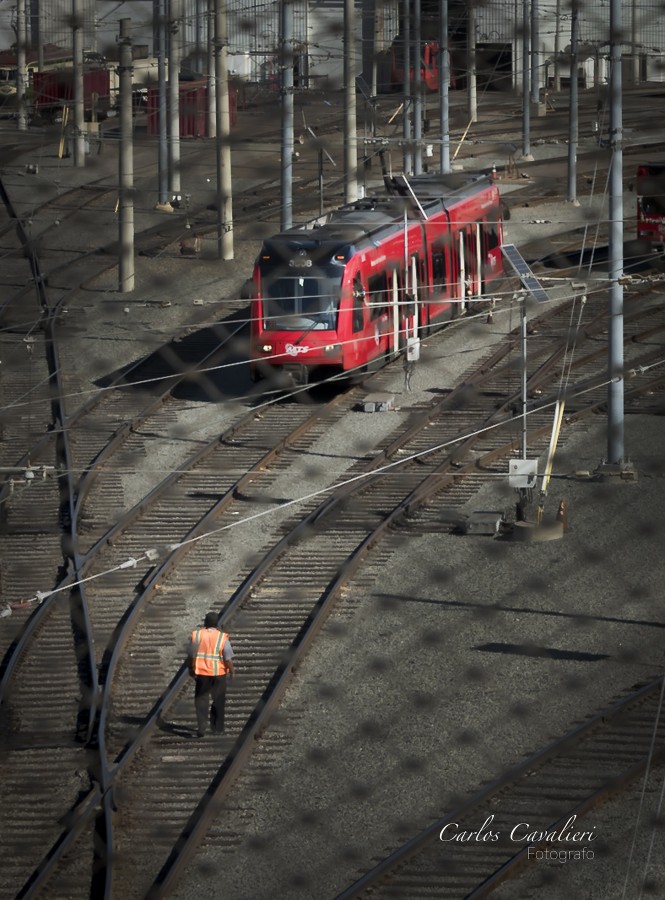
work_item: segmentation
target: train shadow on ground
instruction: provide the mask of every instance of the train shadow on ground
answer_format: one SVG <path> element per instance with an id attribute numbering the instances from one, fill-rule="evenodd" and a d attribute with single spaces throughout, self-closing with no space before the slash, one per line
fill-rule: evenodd
<path id="1" fill-rule="evenodd" d="M 197 402 L 217 402 L 245 397 L 252 388 L 247 361 L 249 353 L 249 333 L 243 322 L 248 318 L 240 312 L 237 322 L 232 318 L 197 330 L 164 344 L 138 361 L 113 371 L 96 380 L 96 385 L 103 388 L 119 382 L 151 396 L 160 396 L 168 387 L 170 382 L 174 383 L 173 395 L 176 399 Z M 175 383 L 184 372 L 186 378 Z"/>
<path id="2" fill-rule="evenodd" d="M 548 268 L 563 270 L 577 269 L 580 275 L 596 268 L 607 268 L 609 261 L 609 245 L 598 245 L 566 253 L 558 251 L 540 258 L 533 262 Z M 631 274 L 635 274 L 656 270 L 665 272 L 665 264 L 662 254 L 653 252 L 647 242 L 637 239 L 623 242 L 623 272 Z"/>

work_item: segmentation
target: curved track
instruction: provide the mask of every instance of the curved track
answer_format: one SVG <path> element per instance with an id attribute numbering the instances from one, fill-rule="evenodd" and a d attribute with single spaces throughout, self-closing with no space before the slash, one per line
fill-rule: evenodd
<path id="1" fill-rule="evenodd" d="M 185 741 L 191 705 L 175 636 L 183 610 L 178 602 L 180 572 L 189 583 L 212 547 L 223 548 L 223 530 L 217 544 L 192 538 L 232 525 L 233 504 L 246 499 L 247 486 L 258 478 L 245 457 L 251 449 L 256 470 L 271 462 L 275 445 L 302 447 L 302 425 L 312 430 L 305 440 L 314 440 L 332 421 L 299 410 L 295 430 L 283 408 L 272 408 L 256 432 L 228 431 L 217 446 L 206 445 L 109 530 L 103 516 L 88 517 L 85 547 L 80 538 L 84 496 L 93 488 L 89 479 L 113 444 L 110 414 L 93 442 L 79 448 L 89 475 L 78 484 L 64 486 L 44 504 L 53 521 L 62 516 L 72 542 L 65 555 L 75 566 L 61 573 L 62 586 L 116 568 L 117 573 L 97 599 L 93 582 L 61 604 L 62 594 L 52 594 L 25 630 L 26 646 L 17 644 L 5 660 L 5 689 L 22 664 L 53 665 L 48 648 L 58 638 L 72 647 L 66 683 L 54 683 L 63 705 L 51 708 L 52 721 L 45 720 L 45 692 L 21 680 L 20 715 L 26 717 L 30 740 L 8 782 L 18 803 L 27 772 L 39 765 L 40 752 L 61 775 L 61 785 L 43 819 L 44 829 L 30 822 L 30 833 L 39 839 L 5 876 L 26 897 L 43 888 L 73 896 L 156 896 L 165 894 L 192 854 L 274 708 L 297 660 L 309 647 L 332 602 L 371 550 L 390 552 L 381 541 L 391 527 L 413 515 L 433 497 L 445 496 L 446 507 L 459 508 L 474 489 L 474 476 L 516 453 L 522 437 L 514 415 L 519 399 L 519 380 L 515 362 L 518 341 L 514 334 L 464 385 L 384 441 L 378 454 L 351 467 L 344 476 L 347 483 L 322 504 L 313 497 L 283 527 L 282 537 L 258 565 L 249 565 L 223 616 L 245 663 L 230 712 L 230 736 L 217 745 Z M 577 388 L 568 392 L 569 423 L 603 403 L 606 392 L 603 299 L 595 316 L 589 299 L 574 365 L 568 365 L 570 311 L 559 313 L 531 339 L 529 393 L 537 398 L 529 414 L 531 437 L 545 447 L 563 370 Z M 640 347 L 642 336 L 662 338 L 662 315 L 655 304 L 626 317 L 628 358 L 640 390 L 661 391 L 659 374 L 649 370 L 659 351 Z M 132 640 L 145 647 L 145 628 L 157 636 L 151 661 L 135 657 Z M 151 845 L 149 858 L 135 851 L 157 827 L 162 837 Z M 154 411 L 150 405 L 137 412 L 127 434 Z M 76 471 L 71 449 L 63 447 L 63 470 Z M 58 750 L 37 746 L 41 725 Z M 71 740 L 76 731 L 89 743 L 85 752 Z M 47 632 L 39 634 L 47 609 L 54 613 Z M 99 510 L 110 495 L 89 493 Z M 145 677 L 146 670 L 163 673 L 153 680 Z M 128 419 L 121 409 L 115 425 Z M 49 372 L 61 369 L 55 359 Z M 183 762 L 189 777 L 183 784 Z"/>
<path id="2" fill-rule="evenodd" d="M 662 677 L 627 696 L 510 771 L 403 845 L 336 898 L 340 900 L 365 897 L 411 898 L 418 900 L 435 896 L 457 896 L 476 900 L 488 896 L 498 885 L 517 874 L 525 865 L 535 865 L 548 852 L 558 861 L 561 854 L 571 854 L 570 860 L 579 860 L 594 852 L 595 828 L 584 820 L 585 814 L 620 791 L 663 758 L 663 681 Z M 459 838 L 463 833 L 479 835 L 467 841 Z"/>
<path id="3" fill-rule="evenodd" d="M 521 437 L 513 413 L 520 386 L 513 358 L 517 341 L 508 340 L 475 375 L 389 440 L 372 462 L 349 469 L 346 484 L 324 503 L 310 502 L 308 515 L 298 518 L 260 564 L 248 574 L 223 614 L 245 664 L 236 689 L 231 717 L 231 738 L 221 742 L 229 755 L 219 769 L 219 744 L 182 743 L 187 730 L 159 727 L 160 722 L 182 723 L 186 672 L 177 672 L 169 689 L 148 712 L 151 687 L 142 674 L 146 662 L 138 658 L 133 672 L 131 641 L 125 645 L 133 616 L 124 619 L 116 650 L 124 649 L 121 660 L 111 659 L 104 678 L 113 685 L 114 704 L 123 705 L 122 694 L 145 682 L 146 695 L 126 721 L 145 723 L 129 739 L 101 784 L 119 810 L 107 810 L 104 827 L 97 825 L 98 842 L 103 834 L 108 846 L 99 863 L 108 880 L 110 895 L 143 896 L 152 870 L 155 896 L 164 894 L 190 856 L 243 763 L 300 655 L 308 648 L 331 603 L 371 549 L 377 546 L 388 528 L 435 496 L 444 496 L 447 507 L 459 507 L 474 489 L 474 474 L 496 466 L 519 447 Z M 538 351 L 531 351 L 529 391 L 543 397 L 531 414 L 532 439 L 546 441 L 552 412 L 548 392 L 555 392 L 563 359 L 569 351 L 570 309 L 564 309 L 538 324 Z M 584 390 L 570 392 L 577 411 L 569 422 L 597 406 L 596 392 L 607 386 L 603 363 L 595 349 L 574 362 L 584 380 Z M 80 855 L 78 851 L 52 883 L 70 893 L 81 888 Z M 658 306 L 635 313 L 635 332 L 626 339 L 663 330 Z M 149 860 L 135 851 L 159 820 L 163 860 L 162 872 L 153 871 L 158 862 L 154 837 Z M 164 597 L 165 639 L 173 647 L 169 618 L 180 614 L 171 599 L 179 593 L 176 574 L 172 590 Z M 605 327 L 605 314 L 586 318 L 583 343 L 593 345 Z M 96 785 L 73 818 L 90 840 L 86 823 L 100 789 Z M 179 780 L 181 766 L 169 767 L 170 758 L 179 763 L 188 760 L 188 787 Z M 130 813 L 137 806 L 148 814 L 144 819 Z M 651 358 L 651 350 L 639 356 L 639 365 Z M 102 707 L 102 727 L 109 722 L 109 713 Z M 558 338 L 562 346 L 553 355 L 552 348 Z M 161 654 L 162 640 L 157 638 L 155 650 Z M 172 798 L 165 808 L 161 797 Z M 394 470 L 387 478 L 384 466 Z"/>

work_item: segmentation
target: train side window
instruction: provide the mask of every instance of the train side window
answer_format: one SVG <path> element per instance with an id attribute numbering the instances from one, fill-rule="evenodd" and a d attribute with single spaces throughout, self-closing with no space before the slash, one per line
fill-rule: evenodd
<path id="1" fill-rule="evenodd" d="M 374 320 L 387 311 L 388 295 L 386 276 L 386 272 L 380 272 L 370 278 L 368 282 L 370 311 L 370 319 Z"/>
<path id="2" fill-rule="evenodd" d="M 417 273 L 419 294 L 426 289 L 427 282 L 427 277 L 426 262 L 424 258 L 419 255 L 417 257 Z"/>
<path id="3" fill-rule="evenodd" d="M 494 250 L 499 246 L 499 232 L 498 223 L 495 221 L 489 221 L 481 224 L 482 242 L 485 253 Z"/>
<path id="4" fill-rule="evenodd" d="M 446 260 L 446 255 L 444 249 L 437 249 L 432 254 L 432 273 L 433 289 L 440 292 L 444 295 L 448 295 L 450 279 L 448 274 Z"/>
<path id="5" fill-rule="evenodd" d="M 354 279 L 353 292 L 352 332 L 357 333 L 363 330 L 364 322 L 364 308 L 365 292 L 359 278 Z"/>
<path id="6" fill-rule="evenodd" d="M 665 212 L 665 208 L 661 197 L 653 196 L 644 196 L 641 200 L 641 205 L 643 213 L 650 215 L 661 215 Z"/>

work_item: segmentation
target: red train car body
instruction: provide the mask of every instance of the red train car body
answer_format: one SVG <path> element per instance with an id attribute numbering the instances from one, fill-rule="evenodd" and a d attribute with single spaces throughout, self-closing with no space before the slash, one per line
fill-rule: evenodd
<path id="1" fill-rule="evenodd" d="M 206 79 L 192 81 L 181 81 L 179 85 L 180 127 L 180 137 L 204 138 L 209 136 L 208 123 L 208 85 Z M 147 98 L 147 127 L 149 135 L 154 136 L 159 133 L 158 108 L 159 104 L 159 90 L 157 86 L 152 86 L 148 89 Z M 229 85 L 229 99 L 230 127 L 235 126 L 237 114 L 237 93 L 234 86 Z"/>
<path id="2" fill-rule="evenodd" d="M 421 81 L 428 91 L 434 92 L 439 90 L 439 81 L 440 77 L 438 61 L 439 55 L 439 43 L 429 41 L 422 44 L 421 57 Z M 404 58 L 403 43 L 396 40 L 391 47 L 391 82 L 395 89 L 403 87 L 404 82 Z M 413 84 L 415 77 L 415 66 L 412 59 L 410 70 L 410 80 Z M 451 72 L 451 86 L 454 87 L 454 79 Z"/>
<path id="3" fill-rule="evenodd" d="M 660 247 L 665 246 L 665 162 L 640 163 L 637 169 L 635 187 L 637 202 L 637 237 L 648 241 L 653 247 Z"/>
<path id="4" fill-rule="evenodd" d="M 360 375 L 406 347 L 409 337 L 418 337 L 457 314 L 462 306 L 488 293 L 494 280 L 503 273 L 501 200 L 496 184 L 486 176 L 455 175 L 389 179 L 394 195 L 357 201 L 330 213 L 314 227 L 292 228 L 265 241 L 254 267 L 251 324 L 250 371 L 254 379 L 269 374 L 276 368 L 288 374 L 295 383 L 304 384 L 337 374 Z"/>

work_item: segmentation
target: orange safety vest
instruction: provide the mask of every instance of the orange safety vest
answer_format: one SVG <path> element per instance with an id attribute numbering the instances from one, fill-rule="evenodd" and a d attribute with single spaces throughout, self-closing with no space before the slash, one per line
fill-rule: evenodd
<path id="1" fill-rule="evenodd" d="M 192 631 L 192 652 L 191 656 L 194 675 L 219 676 L 226 675 L 227 668 L 223 658 L 223 650 L 229 635 L 214 628 L 205 628 Z"/>

